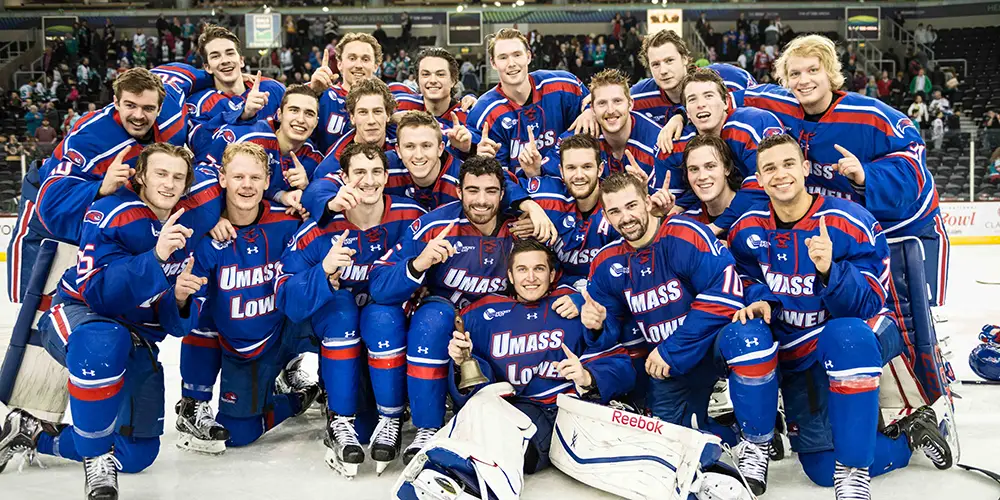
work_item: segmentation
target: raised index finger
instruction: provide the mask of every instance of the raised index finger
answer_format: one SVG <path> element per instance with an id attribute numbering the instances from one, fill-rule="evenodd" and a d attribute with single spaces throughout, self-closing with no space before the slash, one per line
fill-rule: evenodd
<path id="1" fill-rule="evenodd" d="M 661 190 L 665 191 L 669 193 L 669 189 L 671 177 L 671 174 L 669 170 L 665 173 L 664 179 L 663 186 L 662 184 Z"/>
<path id="2" fill-rule="evenodd" d="M 567 347 L 565 343 L 564 342 L 561 346 L 563 351 L 565 354 L 567 359 L 573 361 L 578 360 L 578 356 L 577 356 Z"/>
<path id="3" fill-rule="evenodd" d="M 624 153 L 630 164 L 632 166 L 636 168 L 641 170 L 639 166 L 632 153 L 627 149 L 625 149 Z"/>
<path id="4" fill-rule="evenodd" d="M 304 168 L 300 161 L 298 160 L 297 156 L 294 152 L 290 152 L 294 164 L 296 168 Z"/>
<path id="5" fill-rule="evenodd" d="M 827 227 L 825 220 L 825 216 L 821 216 L 820 220 L 819 225 L 820 236 L 824 238 L 829 239 L 829 235 Z"/>
<path id="6" fill-rule="evenodd" d="M 123 164 L 125 157 L 131 149 L 131 146 L 126 146 L 119 151 L 115 158 L 114 163 L 119 164 Z"/>
<path id="7" fill-rule="evenodd" d="M 192 271 L 195 259 L 194 255 L 192 254 L 190 258 L 188 260 L 183 271 L 185 273 L 186 273 L 190 274 Z"/>
<path id="8" fill-rule="evenodd" d="M 834 148 L 839 152 L 846 158 L 850 157 L 854 157 L 854 156 L 850 151 L 843 147 L 838 144 L 834 144 Z"/>
<path id="9" fill-rule="evenodd" d="M 485 139 L 489 139 L 489 134 L 490 130 L 488 122 L 484 122 L 482 133 L 482 137 Z"/>
<path id="10" fill-rule="evenodd" d="M 349 234 L 349 230 L 344 230 L 344 231 L 337 240 L 333 243 L 333 248 L 342 248 L 344 245 L 344 243 Z"/>
<path id="11" fill-rule="evenodd" d="M 453 128 L 457 128 L 461 126 L 461 123 L 457 115 L 454 111 L 451 112 L 451 116 L 453 123 Z"/>
<path id="12" fill-rule="evenodd" d="M 527 129 L 528 135 L 529 147 L 535 145 L 535 137 L 533 131 L 533 129 L 530 125 Z"/>
<path id="13" fill-rule="evenodd" d="M 594 301 L 590 295 L 586 287 L 583 287 L 580 291 L 581 294 L 585 301 L 586 302 L 594 302 Z"/>
<path id="14" fill-rule="evenodd" d="M 322 61 L 322 66 L 325 67 L 329 68 L 329 50 L 325 48 L 324 47 L 324 51 Z"/>
<path id="15" fill-rule="evenodd" d="M 449 236 L 451 231 L 455 225 L 455 221 L 451 221 L 444 229 L 433 238 L 436 240 L 442 240 Z"/>
<path id="16" fill-rule="evenodd" d="M 254 84 L 252 88 L 252 92 L 259 92 L 261 83 L 262 75 L 260 69 L 257 73 L 256 78 Z"/>
<path id="17" fill-rule="evenodd" d="M 171 226 L 175 224 L 180 217 L 184 213 L 185 209 L 184 208 L 180 208 L 166 220 L 164 224 L 162 229 L 166 229 Z"/>

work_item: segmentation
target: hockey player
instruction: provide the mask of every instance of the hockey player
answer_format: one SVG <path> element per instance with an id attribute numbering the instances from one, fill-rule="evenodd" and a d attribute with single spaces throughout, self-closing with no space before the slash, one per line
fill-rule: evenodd
<path id="1" fill-rule="evenodd" d="M 688 119 L 699 135 L 719 135 L 731 149 L 732 165 L 741 179 L 750 178 L 756 170 L 756 146 L 764 137 L 784 133 L 784 128 L 780 120 L 771 112 L 755 108 L 741 107 L 732 111 L 728 110 L 729 92 L 720 76 L 707 68 L 691 71 L 685 78 L 680 86 Z M 728 229 L 739 215 L 766 196 L 751 178 L 744 185 L 745 190 L 736 198 L 735 204 L 723 217 L 718 213 L 709 227 L 717 234 Z"/>
<path id="2" fill-rule="evenodd" d="M 640 81 L 631 87 L 631 96 L 635 102 L 635 110 L 662 126 L 682 105 L 681 83 L 689 72 L 693 70 L 693 60 L 686 44 L 679 34 L 669 29 L 664 29 L 654 34 L 645 37 L 639 54 L 640 59 L 650 72 L 651 76 Z M 755 78 L 746 71 L 733 65 L 719 63 L 708 65 L 708 69 L 716 73 L 724 80 L 726 87 L 732 91 L 743 90 L 756 84 Z"/>
<path id="3" fill-rule="evenodd" d="M 811 169 L 794 137 L 782 134 L 765 138 L 758 147 L 758 181 L 769 197 L 769 205 L 745 213 L 730 230 L 729 242 L 741 272 L 751 280 L 744 291 L 748 305 L 735 315 L 734 320 L 762 318 L 769 323 L 779 346 L 781 386 L 791 442 L 808 477 L 819 485 L 834 486 L 837 500 L 870 498 L 870 477 L 906 466 L 913 449 L 921 448 L 939 469 L 951 467 L 951 451 L 938 429 L 934 411 L 924 406 L 879 433 L 878 428 L 879 381 L 883 365 L 901 353 L 904 343 L 891 311 L 885 308 L 886 295 L 894 293 L 888 267 L 889 248 L 879 223 L 862 206 L 837 198 L 807 192 L 805 183 Z"/>
<path id="4" fill-rule="evenodd" d="M 288 207 L 300 209 L 302 192 L 310 182 L 317 166 L 324 158 L 309 139 L 318 122 L 316 94 L 309 86 L 297 85 L 288 89 L 274 118 L 244 124 L 224 125 L 217 129 L 212 129 L 209 123 L 197 123 L 192 126 L 188 141 L 195 156 L 195 162 L 218 165 L 227 146 L 233 143 L 249 142 L 262 146 L 269 158 L 270 184 L 264 194 L 266 198 Z"/>
<path id="5" fill-rule="evenodd" d="M 376 262 L 370 273 L 370 290 L 372 298 L 380 308 L 397 307 L 423 286 L 428 290 L 411 317 L 406 339 L 408 369 L 408 393 L 413 422 L 417 429 L 417 436 L 404 452 L 404 461 L 408 461 L 444 423 L 448 357 L 447 347 L 457 307 L 464 307 L 487 294 L 504 290 L 507 285 L 505 273 L 508 254 L 514 241 L 507 219 L 499 209 L 504 193 L 504 171 L 498 160 L 477 154 L 463 164 L 459 175 L 460 201 L 444 205 L 413 222 L 400 238 L 400 242 Z"/>
<path id="6" fill-rule="evenodd" d="M 314 171 L 314 181 L 303 194 L 302 206 L 322 225 L 326 224 L 330 215 L 325 208 L 336 195 L 339 188 L 339 181 L 336 174 L 340 172 L 340 157 L 348 145 L 354 143 L 374 144 L 385 149 L 389 163 L 389 173 L 400 172 L 404 170 L 397 155 L 387 141 L 387 128 L 388 120 L 395 108 L 396 102 L 384 82 L 374 77 L 355 81 L 346 98 L 346 109 L 355 128 L 340 137 L 326 153 L 326 157 Z M 321 99 L 321 117 L 323 112 Z"/>
<path id="7" fill-rule="evenodd" d="M 358 124 L 352 120 L 353 113 L 347 108 L 347 94 L 362 80 L 371 79 L 382 62 L 383 50 L 378 41 L 369 33 L 348 33 L 341 38 L 335 49 L 335 56 L 343 79 L 335 85 L 335 76 L 330 68 L 328 51 L 324 51 L 321 67 L 316 70 L 311 77 L 310 86 L 316 91 L 320 93 L 319 112 L 321 126 L 314 131 L 313 140 L 324 154 L 352 127 L 359 128 Z"/>
<path id="8" fill-rule="evenodd" d="M 729 206 L 741 187 L 742 175 L 735 165 L 730 148 L 726 141 L 717 135 L 709 134 L 699 134 L 686 143 L 684 154 L 685 175 L 684 179 L 685 189 L 689 189 L 697 198 L 700 203 L 688 209 L 682 214 L 706 225 L 712 224 Z"/>
<path id="9" fill-rule="evenodd" d="M 707 404 L 719 374 L 718 365 L 725 364 L 741 438 L 736 449 L 738 466 L 755 493 L 763 493 L 766 485 L 769 446 L 773 434 L 778 391 L 776 374 L 777 346 L 765 324 L 759 320 L 744 325 L 731 323 L 732 314 L 743 308 L 743 289 L 729 251 L 703 225 L 678 215 L 662 221 L 650 215 L 651 202 L 643 184 L 631 174 L 617 173 L 600 183 L 605 215 L 623 238 L 603 248 L 594 262 L 581 315 L 585 325 L 613 333 L 634 320 L 650 348 L 644 367 L 650 377 L 645 404 L 653 416 L 677 425 L 708 426 Z"/>
<path id="10" fill-rule="evenodd" d="M 206 298 L 207 309 L 203 314 L 209 316 L 218 332 L 218 345 L 222 346 L 221 381 L 218 423 L 213 421 L 208 401 L 185 395 L 178 406 L 178 430 L 182 433 L 179 446 L 198 451 L 221 454 L 227 446 L 246 446 L 289 417 L 303 412 L 319 394 L 319 388 L 314 385 L 286 394 L 275 394 L 275 379 L 288 360 L 304 350 L 297 345 L 302 341 L 309 342 L 309 333 L 290 321 L 275 307 L 274 280 L 281 254 L 298 228 L 299 218 L 285 214 L 285 208 L 262 199 L 269 182 L 268 155 L 260 145 L 245 142 L 231 144 L 225 149 L 220 170 L 220 183 L 225 190 L 226 208 L 223 215 L 234 227 L 237 236 L 231 240 L 221 241 L 204 238 L 195 251 L 192 273 L 207 280 L 205 285 L 195 296 Z M 198 366 L 183 366 L 183 370 L 209 370 L 218 364 L 205 363 Z M 181 365 L 190 364 L 199 359 L 182 356 Z M 213 381 L 218 374 L 213 372 L 201 378 Z M 198 338 L 189 335 L 184 338 L 186 343 Z"/>
<path id="11" fill-rule="evenodd" d="M 10 458 L 4 447 L 19 446 L 83 462 L 86 475 L 85 497 L 89 500 L 117 499 L 117 470 L 132 473 L 142 471 L 155 461 L 163 428 L 163 369 L 157 360 L 157 343 L 168 335 L 183 336 L 193 325 L 203 301 L 188 299 L 203 285 L 203 278 L 191 274 L 193 262 L 185 250 L 193 231 L 177 222 L 186 210 L 175 208 L 193 178 L 190 153 L 178 146 L 160 143 L 144 148 L 138 159 L 132 184 L 94 202 L 84 218 L 77 266 L 65 272 L 54 306 L 39 319 L 40 338 L 50 355 L 69 370 L 69 393 L 74 425 L 52 428 L 22 410 L 9 413 L 0 443 L 0 457 Z"/>
<path id="12" fill-rule="evenodd" d="M 41 185 L 37 193 L 37 205 L 30 199 L 26 201 L 11 241 L 10 264 L 10 290 L 13 301 L 18 302 L 24 294 L 39 245 L 43 239 L 48 238 L 75 244 L 79 241 L 82 221 L 89 205 L 100 198 L 112 195 L 129 180 L 139 151 L 155 142 L 167 142 L 179 146 L 184 144 L 187 131 L 183 105 L 184 96 L 174 85 L 164 85 L 161 80 L 145 69 L 138 68 L 127 71 L 116 79 L 114 85 L 114 103 L 81 119 L 74 128 L 57 146 L 52 156 L 43 163 L 38 172 Z M 196 170 L 196 183 L 181 203 L 186 210 L 182 223 L 199 235 L 207 232 L 218 218 L 221 207 L 218 186 L 212 175 Z"/>
<path id="13" fill-rule="evenodd" d="M 474 148 L 481 138 L 466 126 L 468 112 L 478 99 L 470 95 L 464 96 L 460 101 L 456 101 L 453 96 L 454 89 L 459 80 L 459 64 L 453 55 L 446 49 L 439 47 L 428 47 L 421 50 L 415 61 L 419 94 L 392 92 L 398 103 L 397 114 L 408 111 L 426 111 L 437 119 L 444 134 L 448 139 L 448 147 L 456 154 L 463 155 L 474 152 Z"/>
<path id="14" fill-rule="evenodd" d="M 604 216 L 600 198 L 599 179 L 602 164 L 600 142 L 591 136 L 584 134 L 575 134 L 561 141 L 559 148 L 559 177 L 544 176 L 523 180 L 522 184 L 535 202 L 542 206 L 559 232 L 559 239 L 554 247 L 560 266 L 559 283 L 571 285 L 578 288 L 585 285 L 591 263 L 601 248 L 620 237 Z"/>
<path id="15" fill-rule="evenodd" d="M 276 290 L 279 307 L 295 322 L 310 321 L 321 342 L 320 370 L 327 394 L 328 414 L 326 462 L 335 470 L 351 479 L 366 456 L 359 443 L 355 425 L 360 387 L 362 360 L 367 359 L 379 420 L 371 439 L 370 451 L 379 475 L 398 454 L 401 446 L 401 418 L 405 405 L 405 380 L 406 374 L 404 297 L 394 307 L 374 307 L 369 293 L 369 276 L 372 264 L 399 240 L 408 226 L 425 212 L 418 204 L 404 197 L 385 194 L 384 189 L 388 178 L 386 154 L 375 144 L 351 143 L 342 154 L 345 191 L 352 194 L 325 227 L 313 219 L 301 228 L 284 256 Z M 362 355 L 362 341 L 368 354 Z"/>
<path id="16" fill-rule="evenodd" d="M 210 88 L 191 93 L 187 100 L 192 120 L 207 125 L 211 131 L 227 124 L 249 124 L 275 117 L 283 100 L 285 88 L 279 81 L 263 77 L 259 71 L 253 81 L 244 78 L 242 71 L 245 66 L 244 58 L 240 53 L 241 42 L 233 32 L 220 26 L 206 25 L 198 39 L 198 50 L 204 62 L 204 71 L 212 77 L 214 85 Z"/>
<path id="17" fill-rule="evenodd" d="M 582 113 L 583 100 L 589 92 L 577 77 L 565 71 L 540 70 L 527 73 L 532 57 L 527 39 L 517 29 L 503 28 L 489 39 L 487 51 L 491 65 L 499 74 L 500 84 L 481 96 L 469 113 L 467 124 L 481 137 L 476 152 L 497 158 L 503 166 L 522 177 L 531 176 L 520 168 L 520 161 L 529 141 L 529 131 L 533 134 L 535 146 L 543 159 L 556 144 L 557 138 L 568 130 L 585 130 L 595 136 L 597 131 L 592 112 Z"/>
<path id="18" fill-rule="evenodd" d="M 570 297 L 577 308 L 583 305 L 583 298 L 570 287 L 556 287 L 556 260 L 551 251 L 535 239 L 517 240 L 509 255 L 507 277 L 513 288 L 513 297 L 490 293 L 461 311 L 466 331 L 454 331 L 448 346 L 448 354 L 453 362 L 450 366 L 449 390 L 456 403 L 462 404 L 476 391 L 490 383 L 505 381 L 511 383 L 516 395 L 508 401 L 529 417 L 537 428 L 526 451 L 524 470 L 529 475 L 549 466 L 548 454 L 556 413 L 556 397 L 562 393 L 576 394 L 585 399 L 605 404 L 631 390 L 636 374 L 625 350 L 612 335 L 592 335 L 574 313 L 569 317 L 552 313 L 559 297 Z M 457 386 L 463 362 L 474 359 L 489 381 L 462 391 Z"/>

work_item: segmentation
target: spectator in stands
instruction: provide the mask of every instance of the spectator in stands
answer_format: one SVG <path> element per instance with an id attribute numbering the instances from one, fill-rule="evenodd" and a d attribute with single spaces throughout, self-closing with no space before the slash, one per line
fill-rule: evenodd
<path id="1" fill-rule="evenodd" d="M 280 66 L 283 74 L 287 76 L 291 74 L 293 70 L 294 66 L 293 55 L 292 51 L 290 47 L 285 47 L 280 51 L 279 58 Z"/>
<path id="2" fill-rule="evenodd" d="M 34 79 L 30 80 L 19 88 L 20 97 L 22 101 L 24 100 L 31 99 L 33 96 L 35 85 Z"/>
<path id="3" fill-rule="evenodd" d="M 879 88 L 874 76 L 870 76 L 867 81 L 867 85 L 865 85 L 864 90 L 864 95 L 874 98 L 879 99 Z M 862 71 L 858 73 L 863 75 Z"/>
<path id="4" fill-rule="evenodd" d="M 97 107 L 96 103 L 92 102 L 91 102 L 89 103 L 88 104 L 88 113 L 92 112 L 96 112 L 97 108 Z"/>
<path id="5" fill-rule="evenodd" d="M 851 84 L 853 88 L 852 90 L 859 93 L 866 94 L 866 87 L 868 80 L 863 70 L 857 69 L 852 76 Z"/>
<path id="6" fill-rule="evenodd" d="M 47 119 L 43 119 L 42 124 L 35 130 L 34 137 L 41 144 L 50 144 L 54 145 L 58 137 L 58 133 L 51 125 L 50 121 Z"/>
<path id="7" fill-rule="evenodd" d="M 77 104 L 80 99 L 80 92 L 75 84 L 71 86 L 69 93 L 66 96 L 66 102 L 69 106 L 69 109 L 72 110 L 76 108 Z"/>
<path id="8" fill-rule="evenodd" d="M 891 88 L 892 80 L 890 79 L 888 71 L 882 71 L 881 78 L 877 82 L 877 96 L 883 103 L 889 104 L 889 99 L 891 92 Z"/>
<path id="9" fill-rule="evenodd" d="M 323 26 L 323 31 L 324 41 L 330 43 L 340 38 L 340 27 L 339 22 L 335 16 L 329 15 Z"/>
<path id="10" fill-rule="evenodd" d="M 35 130 L 42 124 L 43 116 L 35 105 L 31 105 L 28 109 L 24 116 L 24 120 L 26 125 L 26 131 L 28 136 L 34 136 Z"/>
<path id="11" fill-rule="evenodd" d="M 928 32 L 923 23 L 919 23 L 913 34 L 915 42 L 921 44 L 927 44 L 927 36 Z"/>
<path id="12" fill-rule="evenodd" d="M 324 22 L 317 17 L 311 21 L 309 28 L 309 43 L 315 46 L 325 45 L 324 38 Z"/>
<path id="13" fill-rule="evenodd" d="M 741 10 L 738 19 L 736 23 L 736 27 L 737 31 L 749 35 L 751 30 L 750 23 L 745 16 L 745 12 Z"/>
<path id="14" fill-rule="evenodd" d="M 22 101 L 20 96 L 17 91 L 12 91 L 7 101 L 7 108 L 10 110 L 18 110 L 22 108 Z"/>
<path id="15" fill-rule="evenodd" d="M 605 67 L 605 63 L 607 52 L 607 47 L 606 40 L 604 35 L 598 36 L 594 51 L 594 65 L 597 70 L 601 70 Z"/>
<path id="16" fill-rule="evenodd" d="M 387 47 L 388 38 L 387 34 L 383 28 L 381 23 L 376 23 L 376 29 L 372 33 L 372 35 L 380 45 L 383 49 Z"/>
<path id="17" fill-rule="evenodd" d="M 107 44 L 113 42 L 116 37 L 116 29 L 113 23 L 109 18 L 105 18 L 105 24 L 103 30 L 103 38 Z"/>
<path id="18" fill-rule="evenodd" d="M 929 108 L 930 115 L 936 115 L 941 112 L 943 115 L 948 116 L 953 113 L 949 100 L 943 96 L 941 90 L 934 90 L 932 99 Z"/>
<path id="19" fill-rule="evenodd" d="M 932 86 L 930 78 L 926 74 L 924 68 L 920 68 L 916 76 L 911 80 L 909 92 L 913 96 L 919 96 L 925 99 L 931 90 Z"/>
<path id="20" fill-rule="evenodd" d="M 412 62 L 411 58 L 408 55 L 406 50 L 401 49 L 396 60 L 396 72 L 400 81 L 404 79 L 403 75 L 404 73 L 409 74 L 413 73 Z"/>
<path id="21" fill-rule="evenodd" d="M 916 95 L 913 103 L 909 106 L 907 114 L 916 125 L 921 129 L 926 127 L 929 118 L 926 104 L 924 103 L 921 95 Z"/>
<path id="22" fill-rule="evenodd" d="M 705 39 L 707 32 L 710 25 L 707 20 L 707 16 L 705 12 L 702 12 L 699 17 L 698 21 L 696 23 L 696 29 L 699 34 Z M 616 14 L 616 20 L 620 19 L 620 14 Z"/>
<path id="23" fill-rule="evenodd" d="M 764 45 L 760 45 L 759 49 L 754 56 L 753 64 L 754 70 L 754 75 L 758 81 L 766 74 L 769 74 L 772 62 L 771 58 L 767 53 Z"/>
<path id="24" fill-rule="evenodd" d="M 903 78 L 905 74 L 900 70 L 890 84 L 890 96 L 893 107 L 897 108 L 901 108 L 907 88 Z"/>
<path id="25" fill-rule="evenodd" d="M 982 149 L 987 152 L 1000 144 L 1000 116 L 995 109 L 989 109 L 986 112 L 980 124 L 980 134 L 982 138 Z"/>
<path id="26" fill-rule="evenodd" d="M 291 15 L 287 15 L 284 20 L 285 42 L 286 46 L 294 46 L 298 44 L 298 39 L 296 23 L 294 17 Z"/>
<path id="27" fill-rule="evenodd" d="M 623 22 L 620 13 L 616 13 L 614 18 L 612 21 L 612 30 L 611 30 L 613 39 L 617 41 L 621 41 L 622 34 L 623 30 Z M 702 23 L 705 15 L 703 12 L 701 19 L 699 19 L 698 23 Z M 700 34 L 701 32 L 701 28 L 696 26 Z M 627 32 L 627 29 L 624 31 Z"/>
<path id="28" fill-rule="evenodd" d="M 195 26 L 191 21 L 190 17 L 186 17 L 181 31 L 183 38 L 194 39 L 195 35 Z"/>
<path id="29" fill-rule="evenodd" d="M 132 41 L 133 46 L 137 48 L 142 47 L 144 48 L 146 44 L 146 37 L 143 31 L 140 27 L 133 36 Z"/>
<path id="30" fill-rule="evenodd" d="M 148 54 L 145 45 L 137 45 L 134 49 L 132 54 L 133 64 L 134 67 L 145 68 L 148 64 Z"/>
<path id="31" fill-rule="evenodd" d="M 15 134 L 10 134 L 4 147 L 4 151 L 8 157 L 15 156 L 20 156 L 23 151 L 22 145 Z"/>
<path id="32" fill-rule="evenodd" d="M 780 17 L 775 19 L 775 23 L 769 23 L 764 32 L 764 44 L 769 56 L 775 57 L 775 52 L 780 36 Z"/>
<path id="33" fill-rule="evenodd" d="M 90 71 L 91 71 L 88 57 L 83 57 L 76 71 L 76 80 L 82 84 L 84 84 L 90 80 Z"/>
<path id="34" fill-rule="evenodd" d="M 929 46 L 933 46 L 938 38 L 937 31 L 933 27 L 933 25 L 928 24 L 927 29 L 926 41 L 925 44 Z"/>
<path id="35" fill-rule="evenodd" d="M 71 131 L 80 118 L 79 114 L 75 112 L 74 108 L 68 108 L 66 116 L 61 125 L 60 130 L 62 133 L 64 135 Z"/>
<path id="36" fill-rule="evenodd" d="M 60 123 L 59 117 L 60 119 L 59 112 L 55 105 L 55 102 L 49 101 L 42 106 L 44 106 L 43 113 L 43 119 L 48 119 L 50 123 Z"/>
<path id="37" fill-rule="evenodd" d="M 1000 182 L 1000 146 L 993 151 L 987 167 L 987 177 L 989 182 L 994 183 Z"/>
<path id="38" fill-rule="evenodd" d="M 944 113 L 938 112 L 935 116 L 931 126 L 931 140 L 935 150 L 940 151 L 942 148 L 942 144 L 946 130 L 944 119 Z"/>

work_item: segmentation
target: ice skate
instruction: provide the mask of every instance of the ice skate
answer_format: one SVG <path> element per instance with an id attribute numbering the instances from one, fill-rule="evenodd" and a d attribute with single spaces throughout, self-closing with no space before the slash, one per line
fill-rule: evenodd
<path id="1" fill-rule="evenodd" d="M 693 486 L 693 492 L 695 497 L 699 500 L 753 500 L 753 498 L 742 482 L 737 479 L 728 475 L 714 472 L 705 472 L 700 474 Z"/>
<path id="2" fill-rule="evenodd" d="M 911 450 L 921 449 L 926 456 L 931 460 L 938 469 L 944 470 L 950 468 L 953 464 L 953 456 L 949 444 L 940 432 L 934 410 L 929 406 L 923 406 L 909 415 L 886 427 L 884 433 L 888 436 L 894 438 L 905 437 Z"/>
<path id="3" fill-rule="evenodd" d="M 32 453 L 36 450 L 39 436 L 44 431 L 47 424 L 24 410 L 14 409 L 7 416 L 4 424 L 0 431 L 0 473 L 4 470 L 7 464 L 16 453 Z M 59 433 L 53 426 L 53 434 Z"/>
<path id="4" fill-rule="evenodd" d="M 301 356 L 289 362 L 276 379 L 276 392 L 280 394 L 286 394 L 300 390 L 303 390 L 308 387 L 318 385 L 301 366 L 302 362 L 302 356 Z"/>
<path id="5" fill-rule="evenodd" d="M 229 437 L 229 431 L 219 424 L 214 418 L 212 410 L 208 402 L 195 400 L 189 397 L 184 397 L 175 405 L 175 411 L 177 415 L 176 427 L 179 433 L 177 447 L 186 450 L 213 455 L 219 455 L 226 451 L 226 441 Z"/>
<path id="6" fill-rule="evenodd" d="M 397 417 L 380 416 L 379 421 L 374 430 L 369 448 L 370 455 L 376 463 L 376 471 L 377 475 L 381 475 L 391 462 L 394 461 L 399 454 L 401 447 L 401 420 Z"/>
<path id="7" fill-rule="evenodd" d="M 354 417 L 340 416 L 333 414 L 327 428 L 327 435 L 324 442 L 327 448 L 325 460 L 330 467 L 347 478 L 352 479 L 357 475 L 359 466 L 365 459 L 364 451 L 358 441 L 356 431 L 354 427 Z"/>
<path id="8" fill-rule="evenodd" d="M 417 433 L 414 439 L 404 452 L 403 457 L 404 464 L 408 464 L 417 453 L 423 448 L 426 443 L 432 439 L 439 429 L 435 428 L 417 428 Z"/>
<path id="9" fill-rule="evenodd" d="M 870 474 L 867 468 L 857 468 L 844 466 L 838 462 L 835 467 L 834 481 L 834 485 L 836 500 L 871 500 Z"/>
<path id="10" fill-rule="evenodd" d="M 742 438 L 734 450 L 737 459 L 739 471 L 744 477 L 754 495 L 762 495 L 766 490 L 767 477 L 769 461 L 769 453 L 770 443 L 754 444 Z"/>
<path id="11" fill-rule="evenodd" d="M 118 500 L 118 492 L 117 472 L 121 469 L 121 464 L 114 455 L 113 451 L 97 457 L 83 459 L 86 479 L 85 492 L 87 500 Z"/>

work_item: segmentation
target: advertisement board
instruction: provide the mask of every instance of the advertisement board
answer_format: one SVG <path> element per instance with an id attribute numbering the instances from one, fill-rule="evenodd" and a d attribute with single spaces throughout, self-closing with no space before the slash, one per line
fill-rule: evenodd
<path id="1" fill-rule="evenodd" d="M 683 11 L 680 9 L 649 9 L 647 12 L 647 19 L 648 33 L 655 33 L 664 29 L 672 30 L 683 38 Z"/>
<path id="2" fill-rule="evenodd" d="M 973 202 L 971 203 L 942 203 L 940 206 L 943 220 L 952 244 L 1000 244 L 1000 202 Z"/>
<path id="3" fill-rule="evenodd" d="M 880 7 L 845 7 L 845 19 L 846 39 L 849 41 L 875 41 L 880 39 Z"/>

